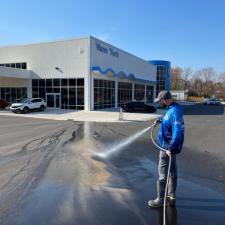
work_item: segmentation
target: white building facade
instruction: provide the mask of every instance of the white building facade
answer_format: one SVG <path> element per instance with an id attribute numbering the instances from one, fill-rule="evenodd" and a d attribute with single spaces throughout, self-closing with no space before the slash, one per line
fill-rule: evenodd
<path id="1" fill-rule="evenodd" d="M 14 102 L 19 99 L 26 97 L 40 97 L 46 100 L 48 107 L 66 109 L 89 110 L 94 110 L 119 107 L 127 102 L 136 100 L 137 101 L 151 102 L 155 96 L 156 70 L 156 66 L 150 64 L 146 61 L 93 37 L 87 37 L 70 40 L 26 45 L 4 47 L 0 48 L 0 98 L 9 102 Z"/>

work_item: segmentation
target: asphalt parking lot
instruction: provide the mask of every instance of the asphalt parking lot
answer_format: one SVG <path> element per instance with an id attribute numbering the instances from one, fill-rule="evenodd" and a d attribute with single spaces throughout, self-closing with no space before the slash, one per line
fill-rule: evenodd
<path id="1" fill-rule="evenodd" d="M 122 123 L 108 123 L 61 121 L 5 116 L 0 115 L 0 224 L 8 225 L 71 224 L 89 224 L 93 225 L 102 224 L 106 225 L 117 224 L 150 224 L 157 225 L 162 224 L 162 209 L 151 210 L 146 206 L 148 199 L 155 197 L 157 173 L 158 150 L 152 145 L 149 133 L 145 133 L 139 138 L 108 159 L 103 161 L 95 158 L 95 152 L 105 152 L 133 134 L 149 126 L 153 121 Z M 224 145 L 225 117 L 224 106 L 190 105 L 184 107 L 186 130 L 185 140 L 183 152 L 178 156 L 179 180 L 177 195 L 177 204 L 175 208 L 167 207 L 167 224 L 173 225 L 194 224 L 203 224 L 207 225 L 216 224 L 220 225 L 225 223 L 225 166 Z"/>

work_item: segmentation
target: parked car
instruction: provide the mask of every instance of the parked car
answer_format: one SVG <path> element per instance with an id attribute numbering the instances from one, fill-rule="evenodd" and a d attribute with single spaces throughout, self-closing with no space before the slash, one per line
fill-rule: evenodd
<path id="1" fill-rule="evenodd" d="M 126 103 L 124 107 L 124 110 L 127 112 L 135 112 L 133 111 L 148 112 L 153 113 L 157 110 L 156 109 L 154 106 L 148 105 L 143 102 L 140 102 L 134 101 L 132 102 Z"/>
<path id="2" fill-rule="evenodd" d="M 202 102 L 203 104 L 207 104 L 205 103 L 210 99 L 208 98 L 204 98 Z"/>
<path id="3" fill-rule="evenodd" d="M 209 99 L 208 99 L 205 101 L 204 102 L 205 105 L 220 105 L 221 104 L 220 100 L 213 98 Z"/>
<path id="4" fill-rule="evenodd" d="M 39 109 L 40 111 L 44 111 L 46 109 L 47 105 L 44 99 L 40 98 L 31 98 L 29 99 L 24 99 L 22 100 L 18 103 L 14 103 L 10 106 L 10 110 L 15 113 L 20 112 L 26 113 L 32 110 L 36 110 Z"/>
<path id="5" fill-rule="evenodd" d="M 5 101 L 0 99 L 0 109 L 5 109 L 8 105 L 9 104 Z"/>

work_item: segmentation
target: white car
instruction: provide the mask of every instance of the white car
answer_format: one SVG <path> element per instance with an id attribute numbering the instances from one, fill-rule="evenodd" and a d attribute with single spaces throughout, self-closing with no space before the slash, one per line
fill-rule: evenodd
<path id="1" fill-rule="evenodd" d="M 15 113 L 20 112 L 26 113 L 32 110 L 39 109 L 40 111 L 44 111 L 47 106 L 47 105 L 44 99 L 40 98 L 32 98 L 28 99 L 24 99 L 22 100 L 18 103 L 14 103 L 10 106 L 10 110 Z"/>
<path id="2" fill-rule="evenodd" d="M 209 105 L 220 105 L 221 103 L 218 99 L 212 98 L 210 99 L 206 99 L 208 100 L 204 101 L 204 104 Z"/>

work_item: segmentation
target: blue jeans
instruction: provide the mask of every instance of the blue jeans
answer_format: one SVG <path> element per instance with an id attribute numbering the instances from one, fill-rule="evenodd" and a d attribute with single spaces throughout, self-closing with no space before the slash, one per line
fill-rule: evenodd
<path id="1" fill-rule="evenodd" d="M 160 151 L 159 158 L 158 170 L 159 174 L 159 180 L 162 181 L 166 181 L 167 176 L 168 172 L 169 161 L 169 157 L 164 151 Z M 173 154 L 171 156 L 171 161 L 170 176 L 177 178 L 177 171 L 176 156 L 177 155 Z"/>

